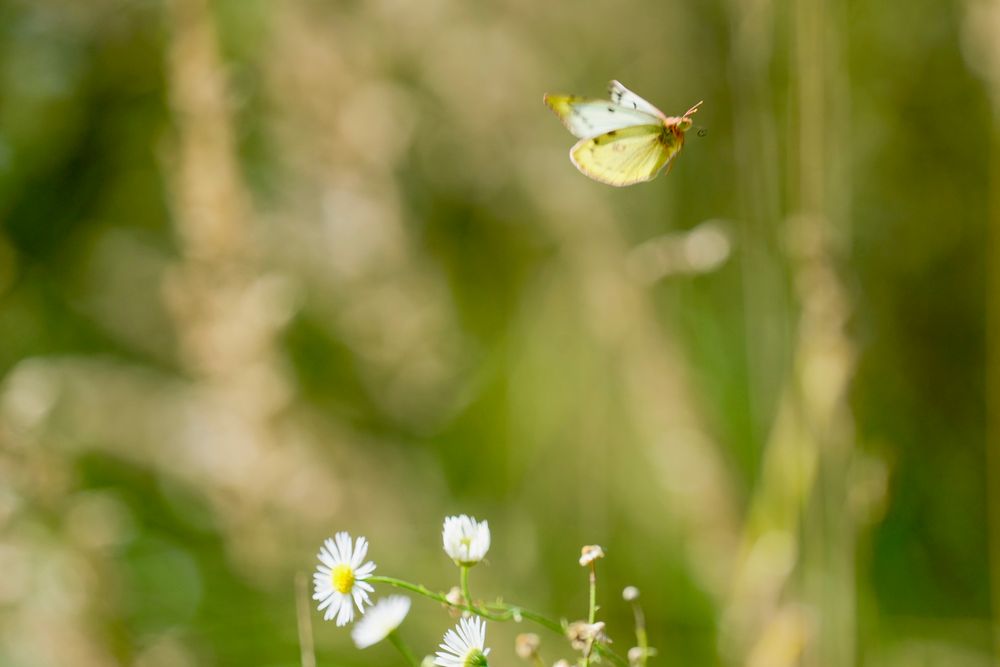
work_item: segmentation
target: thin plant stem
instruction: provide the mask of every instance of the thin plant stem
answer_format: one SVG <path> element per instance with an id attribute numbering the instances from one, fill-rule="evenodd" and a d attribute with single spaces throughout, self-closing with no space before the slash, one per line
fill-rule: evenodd
<path id="1" fill-rule="evenodd" d="M 595 623 L 597 606 L 596 603 L 596 561 L 592 560 L 589 565 L 589 598 L 588 623 L 592 625 Z M 596 637 L 591 639 L 584 654 L 584 667 L 589 667 L 591 655 L 597 645 Z"/>
<path id="2" fill-rule="evenodd" d="M 845 97 L 843 79 L 835 74 L 842 68 L 836 4 L 825 0 L 795 0 L 789 6 L 795 48 L 791 74 L 795 134 L 788 143 L 797 149 L 792 195 L 795 208 L 789 222 L 792 278 L 800 305 L 795 373 L 797 407 L 804 419 L 800 461 L 816 461 L 815 477 L 802 520 L 799 572 L 804 603 L 822 619 L 815 636 L 805 643 L 801 663 L 804 667 L 837 666 L 852 667 L 857 663 L 856 526 L 852 513 L 843 510 L 852 490 L 851 472 L 855 462 L 854 423 L 848 389 L 856 357 L 854 341 L 850 338 L 851 300 L 839 276 L 838 255 L 848 219 L 849 192 L 841 169 L 846 142 L 833 140 L 845 131 L 836 108 Z M 826 370 L 822 386 L 807 380 L 818 363 Z"/>
<path id="3" fill-rule="evenodd" d="M 307 578 L 304 572 L 298 572 L 295 577 L 296 601 L 298 633 L 300 648 L 300 659 L 302 667 L 316 667 L 316 662 L 308 596 Z"/>
<path id="4" fill-rule="evenodd" d="M 596 612 L 597 608 L 596 603 L 596 562 L 592 561 L 590 564 L 589 583 L 589 602 L 588 623 L 593 624 L 596 619 Z"/>
<path id="5" fill-rule="evenodd" d="M 988 251 L 993 261 L 988 262 L 989 269 L 988 298 L 986 314 L 988 331 L 986 357 L 987 402 L 986 478 L 989 558 L 992 599 L 994 610 L 1000 609 L 1000 473 L 1000 406 L 1000 302 L 1000 242 L 1000 71 L 994 77 L 997 87 L 994 91 L 993 141 L 991 154 L 990 177 L 993 184 L 991 188 Z M 1000 614 L 993 613 L 993 636 L 995 653 L 1000 655 Z M 1000 39 L 1000 26 L 995 26 L 997 36 L 993 39 Z M 1000 58 L 989 62 L 1000 64 Z"/>
<path id="6" fill-rule="evenodd" d="M 595 653 L 604 658 L 606 658 L 620 667 L 631 667 L 626 659 L 605 645 L 593 639 L 587 648 L 584 656 L 586 665 L 590 663 L 591 656 Z"/>
<path id="7" fill-rule="evenodd" d="M 375 575 L 366 580 L 371 583 L 382 583 L 413 592 L 441 603 L 447 606 L 479 615 L 489 620 L 500 621 L 510 620 L 517 615 L 527 618 L 532 618 L 516 607 L 501 604 L 490 605 L 496 612 L 487 609 L 474 607 L 469 604 L 461 604 L 450 601 L 445 595 L 434 592 L 422 585 L 414 584 L 397 578 Z M 550 621 L 557 629 L 562 627 Z M 538 617 L 541 615 L 533 614 L 531 615 Z"/>
<path id="8" fill-rule="evenodd" d="M 396 630 L 389 633 L 388 638 L 393 645 L 404 657 L 411 666 L 412 667 L 419 667 L 420 663 L 415 655 L 412 651 L 400 636 Z"/>
<path id="9" fill-rule="evenodd" d="M 648 652 L 648 638 L 645 626 L 644 614 L 639 603 L 633 601 L 632 604 L 635 620 L 635 632 L 638 646 L 641 650 L 640 664 L 643 667 L 647 664 Z"/>
<path id="10" fill-rule="evenodd" d="M 469 588 L 469 567 L 464 565 L 460 566 L 460 586 L 462 595 L 466 603 L 471 607 L 473 606 L 473 602 Z"/>
<path id="11" fill-rule="evenodd" d="M 628 663 L 626 659 L 604 645 L 594 643 L 594 650 L 600 655 L 609 659 L 620 667 L 628 667 Z"/>
<path id="12" fill-rule="evenodd" d="M 519 606 L 499 602 L 475 608 L 469 604 L 459 604 L 451 601 L 443 594 L 432 591 L 423 585 L 411 583 L 397 578 L 379 575 L 374 575 L 366 580 L 370 583 L 381 583 L 412 592 L 440 603 L 448 607 L 476 614 L 488 620 L 503 622 L 514 620 L 527 619 L 559 635 L 564 637 L 564 625 L 538 613 Z M 621 667 L 628 667 L 627 661 L 608 647 L 597 644 L 594 648 L 600 654 Z"/>

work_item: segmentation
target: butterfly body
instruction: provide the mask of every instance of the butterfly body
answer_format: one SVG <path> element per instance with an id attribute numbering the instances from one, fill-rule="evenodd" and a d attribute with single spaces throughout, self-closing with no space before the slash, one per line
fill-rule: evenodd
<path id="1" fill-rule="evenodd" d="M 651 180 L 676 157 L 683 145 L 685 132 L 693 126 L 690 117 L 698 110 L 700 102 L 679 117 L 668 117 L 657 108 L 616 81 L 612 81 L 610 87 L 610 101 L 571 95 L 544 95 L 544 102 L 553 110 L 570 132 L 580 139 L 570 150 L 570 159 L 579 171 L 592 179 L 618 187 Z"/>

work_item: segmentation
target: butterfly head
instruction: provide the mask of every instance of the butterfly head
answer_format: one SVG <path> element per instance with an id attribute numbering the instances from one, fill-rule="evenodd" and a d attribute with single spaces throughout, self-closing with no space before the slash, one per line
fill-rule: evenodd
<path id="1" fill-rule="evenodd" d="M 693 106 L 681 117 L 668 119 L 668 120 L 673 122 L 671 124 L 678 132 L 687 132 L 693 125 L 692 116 L 697 112 L 703 101 L 700 101 Z"/>

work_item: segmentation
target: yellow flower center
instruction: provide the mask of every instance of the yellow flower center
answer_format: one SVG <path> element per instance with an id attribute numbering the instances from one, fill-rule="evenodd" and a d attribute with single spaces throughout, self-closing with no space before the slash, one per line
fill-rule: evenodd
<path id="1" fill-rule="evenodd" d="M 355 580 L 355 576 L 353 571 L 349 565 L 345 564 L 341 564 L 334 567 L 331 574 L 332 583 L 335 590 L 343 594 L 347 594 L 352 590 Z"/>
<path id="2" fill-rule="evenodd" d="M 485 655 L 477 649 L 472 649 L 465 657 L 463 667 L 488 667 L 488 663 Z"/>

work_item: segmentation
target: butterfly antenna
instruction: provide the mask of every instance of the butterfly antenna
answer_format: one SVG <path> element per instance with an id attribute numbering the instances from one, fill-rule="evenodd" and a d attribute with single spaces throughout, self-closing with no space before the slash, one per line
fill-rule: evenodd
<path id="1" fill-rule="evenodd" d="M 692 115 L 697 112 L 700 106 L 702 105 L 703 101 L 700 101 L 694 105 L 686 112 L 685 111 L 684 117 L 688 117 Z"/>

